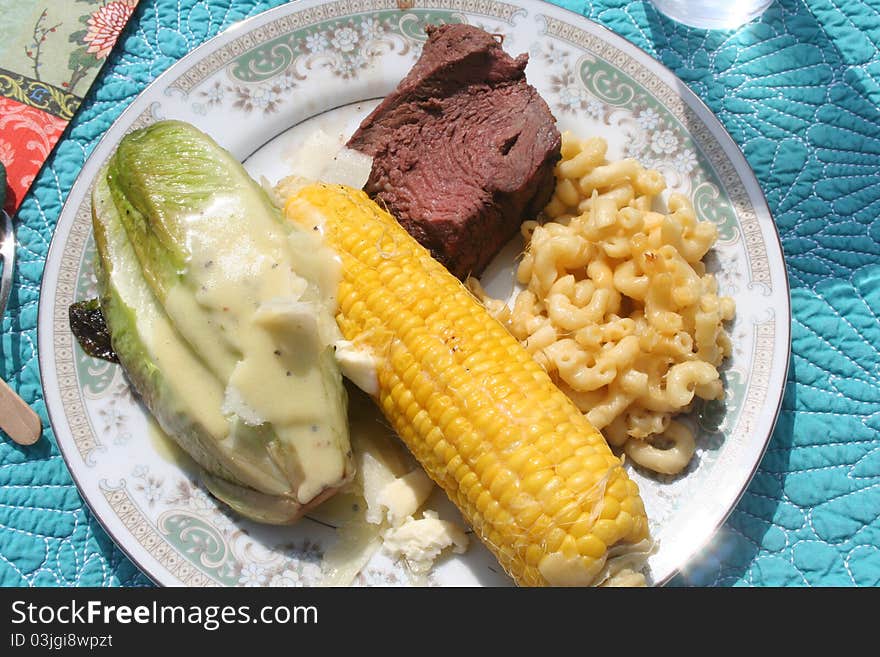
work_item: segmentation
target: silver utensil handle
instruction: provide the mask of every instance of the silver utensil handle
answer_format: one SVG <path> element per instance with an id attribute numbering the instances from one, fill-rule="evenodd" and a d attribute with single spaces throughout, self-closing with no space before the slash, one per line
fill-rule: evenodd
<path id="1" fill-rule="evenodd" d="M 42 429 L 39 417 L 27 403 L 0 378 L 0 428 L 10 436 L 13 441 L 21 445 L 31 445 L 39 439 Z M 11 290 L 15 259 L 15 238 L 11 218 L 4 212 L 0 211 L 0 257 L 3 263 L 2 277 L 0 275 L 0 320 L 2 320 Z"/>
<path id="2" fill-rule="evenodd" d="M 15 239 L 13 226 L 10 217 L 4 212 L 0 210 L 0 228 L 2 228 L 2 232 L 0 232 L 0 258 L 3 262 L 2 276 L 0 276 L 0 320 L 2 320 L 11 290 L 12 286 L 12 279 L 15 262 Z"/>

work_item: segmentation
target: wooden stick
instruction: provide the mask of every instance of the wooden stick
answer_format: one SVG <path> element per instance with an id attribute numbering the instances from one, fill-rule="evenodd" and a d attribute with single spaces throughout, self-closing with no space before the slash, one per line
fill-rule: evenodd
<path id="1" fill-rule="evenodd" d="M 13 441 L 21 445 L 30 445 L 36 442 L 40 437 L 42 430 L 41 422 L 38 415 L 28 406 L 26 402 L 11 389 L 4 381 L 0 378 L 0 428 L 10 436 Z"/>

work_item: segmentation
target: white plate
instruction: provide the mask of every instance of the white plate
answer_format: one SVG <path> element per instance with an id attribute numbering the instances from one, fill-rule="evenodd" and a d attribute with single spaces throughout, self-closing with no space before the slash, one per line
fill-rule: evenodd
<path id="1" fill-rule="evenodd" d="M 219 508 L 199 487 L 189 469 L 151 436 L 146 415 L 132 394 L 119 368 L 83 355 L 70 332 L 66 315 L 71 302 L 95 296 L 88 194 L 94 176 L 126 132 L 166 117 L 187 120 L 213 136 L 255 174 L 276 180 L 288 170 L 285 155 L 315 126 L 347 134 L 376 102 L 396 86 L 420 53 L 425 23 L 466 22 L 504 36 L 504 49 L 513 54 L 529 52 L 528 77 L 547 101 L 563 129 L 608 139 L 610 157 L 632 156 L 664 173 L 673 188 L 691 196 L 702 218 L 718 223 L 721 237 L 710 263 L 724 293 L 735 297 L 738 313 L 731 330 L 735 348 L 726 371 L 727 402 L 705 404 L 691 418 L 700 431 L 697 454 L 684 477 L 651 477 L 635 471 L 660 549 L 649 562 L 652 581 L 662 584 L 704 545 L 735 505 L 759 463 L 775 423 L 787 374 L 790 320 L 788 286 L 778 235 L 761 191 L 742 154 L 712 114 L 674 74 L 623 39 L 573 13 L 537 1 L 439 0 L 401 9 L 391 0 L 302 1 L 264 13 L 230 29 L 189 54 L 152 83 L 110 128 L 85 165 L 63 209 L 47 258 L 39 312 L 39 354 L 46 401 L 58 444 L 85 500 L 113 539 L 156 582 L 169 585 L 315 584 L 321 581 L 320 556 L 335 532 L 316 518 L 289 528 L 257 526 Z M 431 583 L 461 585 L 508 585 L 490 554 L 475 541 L 468 553 L 448 560 L 432 575 Z M 378 556 L 357 581 L 362 584 L 406 583 L 401 568 Z M 505 294 L 517 250 L 507 249 L 490 268 L 490 292 Z"/>

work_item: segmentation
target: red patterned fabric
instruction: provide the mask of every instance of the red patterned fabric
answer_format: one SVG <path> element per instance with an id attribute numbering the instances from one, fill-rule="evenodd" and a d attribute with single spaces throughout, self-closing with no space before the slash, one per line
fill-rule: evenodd
<path id="1" fill-rule="evenodd" d="M 38 172 L 67 125 L 67 121 L 37 109 L 5 97 L 0 97 L 0 158 L 7 171 L 7 196 L 5 208 L 8 213 L 14 214 Z"/>

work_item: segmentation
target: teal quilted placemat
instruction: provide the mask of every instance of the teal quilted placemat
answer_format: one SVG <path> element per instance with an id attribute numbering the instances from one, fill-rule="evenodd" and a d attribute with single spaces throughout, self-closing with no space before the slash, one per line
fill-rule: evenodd
<path id="1" fill-rule="evenodd" d="M 646 3 L 634 0 L 556 1 L 612 29 L 670 67 L 711 107 L 743 149 L 766 194 L 781 233 L 792 288 L 793 320 L 792 360 L 782 414 L 767 453 L 749 489 L 709 549 L 674 583 L 702 585 L 880 585 L 880 215 L 880 1 L 790 0 L 775 2 L 759 21 L 735 32 L 708 32 L 686 28 L 663 18 Z M 151 80 L 190 50 L 233 23 L 281 3 L 277 1 L 211 0 L 143 0 L 85 102 L 22 206 L 18 220 L 20 266 L 10 309 L 0 325 L 0 372 L 47 420 L 40 390 L 36 350 L 38 292 L 43 262 L 61 206 L 84 160 L 112 121 Z M 150 583 L 109 540 L 80 500 L 49 430 L 46 438 L 33 448 L 19 448 L 6 439 L 0 440 L 0 585 L 146 585 Z"/>

